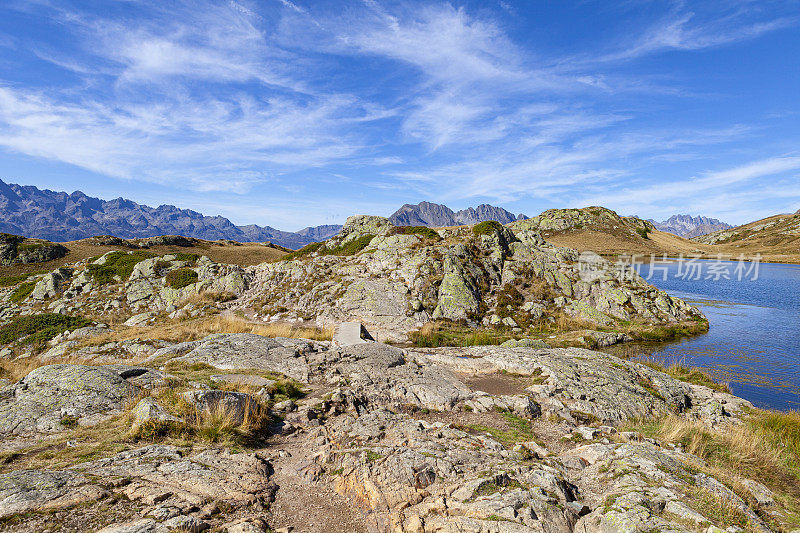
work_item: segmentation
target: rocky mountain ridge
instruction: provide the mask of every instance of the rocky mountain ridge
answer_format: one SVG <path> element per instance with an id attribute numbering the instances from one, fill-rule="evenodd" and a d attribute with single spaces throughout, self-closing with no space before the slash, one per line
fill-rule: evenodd
<path id="1" fill-rule="evenodd" d="M 502 224 L 506 224 L 518 220 L 527 219 L 525 215 L 516 216 L 502 208 L 483 203 L 475 208 L 472 207 L 455 212 L 445 205 L 423 201 L 418 204 L 405 204 L 389 217 L 389 222 L 397 226 L 412 226 L 445 227 L 464 225 L 471 225 L 486 221 L 496 221 Z"/>
<path id="2" fill-rule="evenodd" d="M 58 242 L 77 240 L 99 235 L 113 235 L 120 238 L 143 238 L 164 235 L 178 235 L 209 240 L 232 240 L 240 242 L 269 242 L 296 249 L 315 240 L 307 235 L 314 234 L 314 228 L 306 228 L 305 233 L 294 233 L 255 225 L 237 226 L 222 216 L 206 216 L 198 212 L 169 205 L 164 205 L 154 208 L 121 198 L 108 201 L 88 196 L 79 191 L 70 193 L 41 190 L 32 186 L 22 186 L 0 182 L 0 231 Z"/>
<path id="3" fill-rule="evenodd" d="M 699 216 L 693 217 L 687 214 L 677 214 L 670 217 L 666 220 L 660 222 L 650 219 L 648 219 L 658 230 L 674 234 L 682 237 L 689 238 L 705 235 L 713 232 L 720 231 L 734 227 L 717 219 L 703 216 Z"/>

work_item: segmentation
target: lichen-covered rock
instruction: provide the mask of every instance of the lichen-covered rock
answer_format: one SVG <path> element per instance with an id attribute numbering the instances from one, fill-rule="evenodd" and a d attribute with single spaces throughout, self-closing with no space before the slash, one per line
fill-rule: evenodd
<path id="1" fill-rule="evenodd" d="M 314 349 L 309 342 L 296 339 L 277 338 L 273 339 L 257 335 L 242 333 L 243 334 L 216 335 L 204 340 L 185 355 L 175 358 L 176 361 L 197 362 L 204 363 L 216 368 L 226 370 L 255 369 L 279 373 L 303 382 L 308 381 L 309 367 L 306 355 Z"/>
<path id="2" fill-rule="evenodd" d="M 107 494 L 106 490 L 99 486 L 91 483 L 87 477 L 80 473 L 68 470 L 56 471 L 24 470 L 0 474 L 0 519 L 23 513 L 48 511 L 67 508 L 93 501 Z"/>
<path id="3" fill-rule="evenodd" d="M 294 319 L 300 317 L 328 326 L 347 321 L 362 320 L 379 340 L 406 341 L 408 332 L 433 319 L 444 319 L 525 330 L 538 321 L 553 320 L 564 313 L 596 326 L 614 327 L 620 320 L 644 324 L 669 324 L 703 317 L 697 309 L 647 284 L 636 272 L 597 256 L 588 262 L 576 251 L 547 244 L 534 230 L 516 224 L 476 235 L 469 226 L 438 229 L 439 240 L 415 234 L 393 234 L 393 227 L 380 217 L 355 217 L 339 236 L 323 245 L 322 250 L 337 249 L 345 240 L 375 234 L 367 247 L 348 256 L 336 256 L 312 253 L 302 259 L 259 265 L 253 269 L 249 284 L 235 306 L 280 318 Z"/>
<path id="4" fill-rule="evenodd" d="M 38 433 L 50 433 L 64 430 L 76 424 L 85 425 L 95 424 L 110 415 L 119 413 L 128 399 L 132 397 L 141 386 L 147 386 L 149 380 L 162 380 L 161 374 L 146 368 L 115 366 L 93 366 L 61 364 L 40 367 L 34 370 L 14 385 L 5 389 L 0 397 L 0 435 Z"/>
<path id="5" fill-rule="evenodd" d="M 382 406 L 390 405 L 395 406 L 411 405 L 423 408 L 442 410 L 452 409 L 458 402 L 471 397 L 471 391 L 455 376 L 445 368 L 434 366 L 421 366 L 412 361 L 407 360 L 401 350 L 387 345 L 375 343 L 368 343 L 332 349 L 324 355 L 326 364 L 330 366 L 326 373 L 333 378 L 340 376 L 346 380 L 356 394 L 361 394 L 365 403 Z"/>
<path id="6" fill-rule="evenodd" d="M 444 267 L 445 273 L 439 288 L 439 294 L 438 303 L 433 313 L 433 318 L 447 318 L 453 320 L 465 319 L 478 312 L 480 304 L 476 284 L 462 267 L 457 257 L 449 256 L 445 259 Z"/>
<path id="7" fill-rule="evenodd" d="M 52 272 L 44 275 L 36 284 L 30 297 L 36 300 L 44 300 L 56 296 L 61 290 L 67 280 L 71 277 L 73 270 L 69 268 L 59 268 Z"/>

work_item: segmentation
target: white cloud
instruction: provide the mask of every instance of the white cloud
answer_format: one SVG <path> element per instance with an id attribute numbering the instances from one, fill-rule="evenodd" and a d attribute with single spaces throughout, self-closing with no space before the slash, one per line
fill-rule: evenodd
<path id="1" fill-rule="evenodd" d="M 109 19 L 64 8 L 55 0 L 35 8 L 54 12 L 77 49 L 56 53 L 53 47 L 34 48 L 40 57 L 83 78 L 92 91 L 60 87 L 25 88 L 18 85 L 0 85 L 0 146 L 30 155 L 70 163 L 108 176 L 164 183 L 201 190 L 243 191 L 255 183 L 279 179 L 284 172 L 325 168 L 332 176 L 354 168 L 375 167 L 368 186 L 444 199 L 491 198 L 505 201 L 536 197 L 558 202 L 582 198 L 617 199 L 644 206 L 644 192 L 621 187 L 649 162 L 699 161 L 706 156 L 699 147 L 724 144 L 751 134 L 751 127 L 738 125 L 688 133 L 654 130 L 640 117 L 662 111 L 626 97 L 632 94 L 683 96 L 682 89 L 670 86 L 668 72 L 657 78 L 614 73 L 620 62 L 667 50 L 697 50 L 747 40 L 793 23 L 790 19 L 747 16 L 747 11 L 728 9 L 717 19 L 687 12 L 681 4 L 638 36 L 619 40 L 615 49 L 602 42 L 579 57 L 546 56 L 514 42 L 501 19 L 446 3 L 402 4 L 365 0 L 335 11 L 320 4 L 277 0 L 268 3 L 140 0 L 131 4 L 138 16 Z M 788 163 L 790 155 L 692 179 L 674 180 L 674 198 L 701 190 L 731 187 Z"/>
<path id="2" fill-rule="evenodd" d="M 165 102 L 155 106 L 128 104 L 114 106 L 80 103 L 72 104 L 56 103 L 44 96 L 0 87 L 0 146 L 31 155 L 66 162 L 98 173 L 120 178 L 189 185 L 204 190 L 245 190 L 248 184 L 266 179 L 269 166 L 275 170 L 324 165 L 353 155 L 361 147 L 340 130 L 342 123 L 353 110 L 352 101 L 340 98 L 332 98 L 301 105 L 276 98 L 265 102 L 246 97 L 236 101 L 213 100 Z"/>

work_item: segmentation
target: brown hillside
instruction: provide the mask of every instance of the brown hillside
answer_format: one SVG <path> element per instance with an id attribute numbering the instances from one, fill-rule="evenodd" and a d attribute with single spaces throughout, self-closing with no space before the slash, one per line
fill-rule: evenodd
<path id="1" fill-rule="evenodd" d="M 800 213 L 776 215 L 727 230 L 716 232 L 692 239 L 699 244 L 708 245 L 716 252 L 736 256 L 740 254 L 751 255 L 758 253 L 762 255 L 764 260 L 776 262 L 800 262 Z"/>

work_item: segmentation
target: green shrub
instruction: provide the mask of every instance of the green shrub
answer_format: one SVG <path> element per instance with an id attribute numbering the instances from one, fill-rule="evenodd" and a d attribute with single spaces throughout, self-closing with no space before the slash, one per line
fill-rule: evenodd
<path id="1" fill-rule="evenodd" d="M 325 242 L 314 242 L 305 246 L 298 250 L 288 253 L 279 260 L 291 260 L 303 257 L 311 254 L 317 251 Z"/>
<path id="2" fill-rule="evenodd" d="M 34 272 L 30 273 L 17 275 L 0 277 L 0 287 L 8 287 L 13 286 L 28 279 L 32 275 L 42 272 Z"/>
<path id="3" fill-rule="evenodd" d="M 200 256 L 194 253 L 186 253 L 181 252 L 175 253 L 170 255 L 174 255 L 177 261 L 189 262 L 195 265 Z"/>
<path id="4" fill-rule="evenodd" d="M 36 343 L 45 342 L 68 330 L 72 330 L 89 325 L 90 321 L 83 318 L 51 313 L 17 317 L 11 322 L 0 327 L 0 344 L 9 344 L 25 337 L 25 343 Z"/>
<path id="5" fill-rule="evenodd" d="M 43 247 L 45 245 L 42 243 L 34 243 L 30 244 L 17 244 L 17 251 L 18 253 L 34 251 Z"/>
<path id="6" fill-rule="evenodd" d="M 475 225 L 472 229 L 473 234 L 477 236 L 482 235 L 487 235 L 496 234 L 503 230 L 503 225 L 496 221 L 485 221 Z"/>
<path id="7" fill-rule="evenodd" d="M 149 258 L 154 257 L 154 254 L 147 252 L 139 251 L 128 253 L 119 251 L 110 253 L 106 258 L 105 264 L 100 265 L 90 264 L 88 268 L 90 274 L 97 285 L 103 285 L 114 282 L 115 276 L 119 276 L 123 282 L 129 278 L 136 264 Z"/>
<path id="8" fill-rule="evenodd" d="M 331 249 L 325 251 L 325 255 L 350 256 L 355 255 L 367 247 L 375 236 L 371 234 L 367 234 L 358 238 Z"/>
<path id="9" fill-rule="evenodd" d="M 637 228 L 636 231 L 643 239 L 649 239 L 648 231 L 646 229 L 642 228 Z"/>
<path id="10" fill-rule="evenodd" d="M 12 293 L 10 297 L 10 302 L 17 304 L 21 302 L 27 298 L 33 291 L 37 282 L 26 282 L 19 285 Z"/>
<path id="11" fill-rule="evenodd" d="M 434 230 L 425 226 L 399 226 L 394 228 L 390 231 L 390 235 L 396 235 L 400 234 L 407 235 L 419 235 L 427 239 L 437 241 L 441 240 L 441 236 Z"/>
<path id="12" fill-rule="evenodd" d="M 169 286 L 174 289 L 180 289 L 197 282 L 198 278 L 198 273 L 190 268 L 185 268 L 170 271 L 166 276 L 166 281 Z"/>

